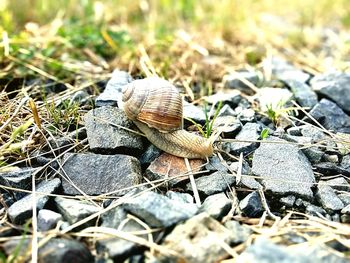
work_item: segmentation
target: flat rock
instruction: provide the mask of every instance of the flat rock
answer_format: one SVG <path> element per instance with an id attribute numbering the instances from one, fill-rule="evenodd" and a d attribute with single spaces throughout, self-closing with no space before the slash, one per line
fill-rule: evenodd
<path id="1" fill-rule="evenodd" d="M 154 160 L 146 170 L 146 177 L 152 181 L 157 180 L 163 179 L 168 182 L 168 185 L 172 186 L 184 180 L 188 179 L 187 173 L 188 175 L 188 170 L 186 166 L 184 158 L 178 157 L 164 152 L 158 157 Z M 193 172 L 196 172 L 202 170 L 202 167 L 205 161 L 200 159 L 190 159 L 189 162 Z"/>
<path id="2" fill-rule="evenodd" d="M 326 74 L 316 76 L 316 77 L 312 78 L 310 82 L 313 89 L 318 93 L 328 98 L 333 101 L 341 108 L 345 111 L 350 112 L 350 96 L 348 96 L 350 93 L 350 74 L 346 73 L 326 73 Z"/>
<path id="3" fill-rule="evenodd" d="M 246 216 L 254 218 L 257 217 L 261 216 L 264 211 L 264 209 L 262 205 L 260 197 L 258 192 L 254 191 L 246 196 L 245 198 L 240 201 L 239 206 L 239 207 L 241 210 Z"/>
<path id="4" fill-rule="evenodd" d="M 315 179 L 311 165 L 303 153 L 299 150 L 297 146 L 286 143 L 287 142 L 272 136 L 266 139 L 272 141 L 277 141 L 277 143 L 262 143 L 258 149 L 253 153 L 252 170 L 253 174 L 262 178 L 261 182 L 267 190 L 280 195 L 299 195 L 309 199 L 313 199 L 313 193 L 311 189 L 315 181 Z"/>
<path id="5" fill-rule="evenodd" d="M 122 87 L 127 84 L 133 81 L 133 79 L 130 74 L 124 71 L 121 71 L 117 69 L 113 71 L 111 79 L 108 81 L 106 86 L 103 92 L 97 97 L 95 102 L 97 107 L 108 106 L 121 106 L 117 104 L 121 101 L 122 93 Z"/>
<path id="6" fill-rule="evenodd" d="M 316 120 L 324 127 L 329 130 L 337 132 L 350 133 L 350 116 L 346 115 L 344 111 L 333 102 L 329 100 L 325 99 L 321 99 L 321 101 L 313 107 L 309 114 Z"/>
<path id="7" fill-rule="evenodd" d="M 232 206 L 232 201 L 223 193 L 218 193 L 220 194 L 215 194 L 207 197 L 199 209 L 198 213 L 205 212 L 215 219 L 220 220 L 225 216 L 227 215 L 230 210 Z"/>
<path id="8" fill-rule="evenodd" d="M 88 248 L 80 242 L 73 239 L 53 238 L 46 243 L 45 242 L 43 246 L 39 247 L 38 256 L 38 262 L 47 263 L 61 263 L 65 262 L 86 263 L 91 263 L 95 262 L 94 258 Z M 6 242 L 3 245 L 4 250 L 7 255 L 14 255 L 19 246 L 19 251 L 18 256 L 24 256 L 26 252 L 30 251 L 31 247 L 31 239 L 26 239 L 18 240 L 14 239 Z"/>
<path id="9" fill-rule="evenodd" d="M 218 171 L 209 175 L 203 176 L 200 177 L 195 179 L 196 186 L 198 191 L 201 195 L 207 196 L 226 191 L 229 187 L 235 183 L 235 177 L 231 174 Z M 187 183 L 185 189 L 187 191 L 193 191 L 191 183 Z"/>
<path id="10" fill-rule="evenodd" d="M 65 220 L 67 220 L 69 224 L 73 224 L 97 212 L 101 210 L 101 208 L 94 205 L 90 203 L 82 201 L 71 199 L 61 197 L 57 197 L 53 200 L 55 200 L 55 204 L 58 210 Z M 94 223 L 90 221 L 91 225 Z"/>
<path id="11" fill-rule="evenodd" d="M 165 239 L 161 245 L 178 253 L 178 256 L 173 256 L 159 255 L 157 258 L 158 262 L 185 262 L 189 263 L 206 262 L 218 262 L 228 256 L 226 250 L 222 248 L 221 243 L 231 244 L 233 240 L 235 240 L 234 234 L 206 213 L 202 213 L 193 217 L 182 224 L 177 225 L 174 229 Z"/>
<path id="12" fill-rule="evenodd" d="M 15 224 L 22 224 L 28 219 L 32 217 L 32 199 L 33 197 L 31 193 L 15 203 L 9 207 L 8 212 L 9 217 L 11 221 Z M 61 183 L 60 179 L 56 178 L 55 179 L 44 181 L 37 185 L 36 192 L 44 193 L 49 194 L 55 193 L 58 189 L 60 187 Z M 40 194 L 36 194 L 36 207 L 38 211 L 43 208 L 49 199 L 49 196 Z"/>
<path id="13" fill-rule="evenodd" d="M 333 212 L 338 211 L 344 208 L 344 204 L 342 202 L 338 197 L 333 189 L 328 185 L 324 182 L 319 182 L 318 184 L 316 196 L 317 199 L 324 209 L 328 212 Z"/>
<path id="14" fill-rule="evenodd" d="M 53 211 L 45 209 L 41 209 L 38 214 L 37 220 L 38 230 L 41 231 L 47 231 L 51 229 L 54 229 L 59 221 L 62 220 L 62 215 Z"/>
<path id="15" fill-rule="evenodd" d="M 260 136 L 262 128 L 260 124 L 254 123 L 246 123 L 236 137 L 236 141 L 232 142 L 226 142 L 222 143 L 222 146 L 221 146 L 223 150 L 231 153 L 232 154 L 238 155 L 242 152 L 244 156 L 245 155 L 253 151 L 258 147 L 259 143 L 254 141 L 260 138 Z M 249 142 L 244 142 L 247 141 Z"/>
<path id="16" fill-rule="evenodd" d="M 131 199 L 123 203 L 122 207 L 127 211 L 135 215 L 145 221 L 149 225 L 155 227 L 168 227 L 173 225 L 179 222 L 187 219 L 193 216 L 197 213 L 198 209 L 195 204 L 181 202 L 172 200 L 165 196 L 150 191 Z"/>
<path id="17" fill-rule="evenodd" d="M 286 83 L 290 88 L 296 100 L 299 104 L 300 106 L 310 108 L 314 107 L 318 102 L 317 94 L 313 91 L 311 87 L 305 83 L 292 79 L 288 79 L 287 81 L 286 79 Z"/>
<path id="18" fill-rule="evenodd" d="M 91 151 L 98 153 L 113 154 L 117 153 L 133 155 L 139 155 L 143 149 L 143 145 L 141 136 L 121 128 L 122 127 L 133 130 L 137 130 L 132 122 L 128 119 L 123 110 L 113 107 L 106 106 L 90 110 L 84 117 L 88 140 Z"/>
<path id="19" fill-rule="evenodd" d="M 109 192 L 116 191 L 119 195 L 123 194 L 122 189 L 128 188 L 139 184 L 142 178 L 141 173 L 140 163 L 135 157 L 124 155 L 101 155 L 89 153 L 85 154 L 71 153 L 64 154 L 62 170 L 61 173 L 69 178 L 71 182 L 64 179 L 62 183 L 64 193 L 70 195 L 82 195 L 72 184 L 73 183 L 81 191 L 89 195 L 98 195 Z"/>

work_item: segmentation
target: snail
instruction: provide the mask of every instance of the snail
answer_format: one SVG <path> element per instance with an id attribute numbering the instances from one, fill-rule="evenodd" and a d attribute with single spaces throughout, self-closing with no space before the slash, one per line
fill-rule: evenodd
<path id="1" fill-rule="evenodd" d="M 187 131 L 183 129 L 183 111 L 182 98 L 176 88 L 169 82 L 161 78 L 155 77 L 148 78 L 136 80 L 123 87 L 122 96 L 122 100 L 123 108 L 128 118 L 133 121 L 140 131 L 142 131 L 150 142 L 160 149 L 175 156 L 190 158 L 190 159 L 197 158 L 205 159 L 213 154 L 213 138 L 205 138 Z"/>

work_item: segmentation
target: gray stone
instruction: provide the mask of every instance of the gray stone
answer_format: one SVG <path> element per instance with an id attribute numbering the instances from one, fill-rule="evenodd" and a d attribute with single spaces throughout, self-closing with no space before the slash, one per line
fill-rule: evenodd
<path id="1" fill-rule="evenodd" d="M 54 199 L 58 210 L 65 220 L 67 220 L 69 224 L 73 224 L 101 210 L 101 208 L 94 205 L 90 203 L 82 201 L 71 199 L 61 197 L 57 197 Z M 91 220 L 88 225 L 93 225 L 95 220 Z"/>
<path id="2" fill-rule="evenodd" d="M 273 137 L 269 137 L 270 143 L 264 143 L 254 152 L 252 164 L 252 172 L 254 175 L 262 177 L 262 183 L 267 190 L 277 194 L 286 195 L 290 194 L 295 195 L 299 195 L 309 199 L 313 199 L 313 193 L 311 188 L 315 182 L 315 179 L 311 165 L 303 153 L 299 150 L 297 146 L 286 143 L 286 141 Z M 271 142 L 276 140 L 276 143 Z"/>
<path id="3" fill-rule="evenodd" d="M 290 88 L 296 100 L 300 105 L 300 106 L 310 108 L 314 107 L 318 102 L 317 95 L 312 89 L 310 86 L 302 82 L 293 79 L 289 79 L 285 81 L 286 83 Z"/>
<path id="4" fill-rule="evenodd" d="M 25 190 L 30 190 L 32 186 L 32 174 L 36 172 L 38 168 L 23 168 L 15 171 L 7 172 L 0 172 L 0 184 L 5 186 L 22 189 Z"/>
<path id="5" fill-rule="evenodd" d="M 226 191 L 230 186 L 234 184 L 235 180 L 235 177 L 231 174 L 218 171 L 212 174 L 206 176 L 202 176 L 198 178 L 195 179 L 196 186 L 199 193 L 206 196 Z M 192 187 L 190 182 L 186 186 L 185 190 L 188 191 L 192 191 Z"/>
<path id="6" fill-rule="evenodd" d="M 242 99 L 242 97 L 239 91 L 237 90 L 229 90 L 231 91 L 223 92 L 218 92 L 214 94 L 204 98 L 206 102 L 207 102 L 212 105 L 215 105 L 219 103 L 220 102 L 222 102 L 223 105 L 228 104 L 232 109 L 236 108 Z"/>
<path id="7" fill-rule="evenodd" d="M 184 101 L 183 104 L 183 115 L 186 122 L 186 118 L 188 118 L 192 120 L 197 123 L 201 123 L 201 124 L 205 123 L 206 118 L 205 115 L 204 110 L 196 106 L 191 103 Z M 192 124 L 191 122 L 190 124 Z"/>
<path id="8" fill-rule="evenodd" d="M 101 226 L 104 227 L 112 228 L 117 229 L 121 223 L 121 222 L 127 218 L 127 212 L 120 206 L 116 206 L 118 207 L 113 208 L 102 214 L 101 219 L 102 217 L 102 222 Z"/>
<path id="9" fill-rule="evenodd" d="M 258 147 L 258 143 L 254 141 L 258 139 L 259 139 L 262 128 L 261 125 L 254 123 L 246 123 L 243 127 L 242 129 L 235 138 L 238 141 L 232 142 L 226 142 L 222 143 L 222 148 L 223 150 L 231 153 L 232 154 L 238 155 L 242 152 L 244 156 L 245 155 L 253 151 Z M 253 142 L 245 142 L 246 140 L 251 141 Z"/>
<path id="10" fill-rule="evenodd" d="M 303 125 L 299 126 L 300 131 L 302 136 L 311 138 L 313 142 L 317 142 L 321 140 L 323 140 L 329 138 L 325 133 L 318 128 L 310 124 L 305 124 L 307 125 Z"/>
<path id="11" fill-rule="evenodd" d="M 255 178 L 251 176 L 251 170 L 248 163 L 245 161 L 243 161 L 242 164 L 242 176 L 238 184 L 238 186 L 245 187 L 247 187 L 251 189 L 257 190 L 262 188 L 262 186 Z M 237 173 L 239 166 L 239 162 L 232 162 L 229 169 Z"/>
<path id="12" fill-rule="evenodd" d="M 263 61 L 263 63 L 271 63 L 272 70 L 272 74 L 276 79 L 281 80 L 284 82 L 291 79 L 296 80 L 303 83 L 307 81 L 310 77 L 311 76 L 307 73 L 298 68 L 297 68 L 282 58 L 278 57 L 273 57 L 270 61 L 266 60 Z"/>
<path id="13" fill-rule="evenodd" d="M 223 105 L 218 114 L 218 117 L 225 116 L 235 116 L 236 114 L 236 113 L 228 104 L 224 104 L 226 105 Z"/>
<path id="14" fill-rule="evenodd" d="M 127 84 L 131 82 L 132 82 L 133 78 L 127 72 L 118 70 L 117 69 L 113 71 L 111 79 L 108 82 L 105 89 L 104 90 L 96 99 L 96 105 L 97 107 L 108 106 L 120 106 L 122 105 L 118 105 L 121 99 L 122 95 L 122 87 Z"/>
<path id="15" fill-rule="evenodd" d="M 87 154 L 77 154 L 69 153 L 64 155 L 64 165 L 63 163 L 61 174 L 66 175 L 62 178 L 68 177 L 71 181 L 63 180 L 62 186 L 65 194 L 72 195 L 81 195 L 81 193 L 74 187 L 76 187 L 86 194 L 91 195 L 98 195 L 109 192 L 116 191 L 116 194 L 122 195 L 125 191 L 122 190 L 139 184 L 142 178 L 141 175 L 140 163 L 135 157 L 124 155 L 101 155 L 89 153 Z"/>
<path id="16" fill-rule="evenodd" d="M 335 193 L 333 189 L 328 185 L 323 182 L 319 182 L 318 184 L 316 197 L 319 202 L 322 206 L 327 212 L 333 212 L 338 211 L 344 208 L 344 204 L 342 202 Z"/>
<path id="17" fill-rule="evenodd" d="M 346 73 L 331 73 L 329 74 L 319 75 L 313 78 L 310 82 L 313 89 L 320 94 L 327 97 L 333 101 L 341 108 L 345 111 L 350 112 L 350 96 L 348 96 L 350 93 L 350 74 Z"/>
<path id="18" fill-rule="evenodd" d="M 234 236 L 234 240 L 232 240 L 232 243 L 235 244 L 239 244 L 244 242 L 248 240 L 248 239 L 253 233 L 253 232 L 250 228 L 245 225 L 240 224 L 239 222 L 234 220 L 230 220 L 230 221 L 225 222 L 224 226 L 231 231 L 232 235 Z"/>
<path id="19" fill-rule="evenodd" d="M 322 208 L 318 206 L 312 204 L 308 204 L 307 206 L 306 204 L 305 212 L 306 214 L 319 217 L 323 216 L 323 217 L 327 215 L 327 212 Z"/>
<path id="20" fill-rule="evenodd" d="M 242 123 L 253 122 L 255 121 L 255 112 L 254 110 L 250 108 L 246 109 L 239 106 L 235 109 L 237 117 Z"/>
<path id="21" fill-rule="evenodd" d="M 264 209 L 262 205 L 260 197 L 258 192 L 254 191 L 246 196 L 245 198 L 240 201 L 239 206 L 239 207 L 244 214 L 249 217 L 257 217 L 261 216 L 264 211 Z"/>
<path id="22" fill-rule="evenodd" d="M 187 219 L 193 216 L 197 213 L 198 209 L 195 204 L 187 203 L 180 202 L 172 200 L 165 196 L 152 192 L 146 192 L 146 193 L 126 201 L 123 205 L 124 209 L 129 212 L 144 220 L 148 225 L 155 227 L 168 227 L 173 225 L 179 222 Z"/>
<path id="23" fill-rule="evenodd" d="M 230 245 L 234 239 L 235 240 L 234 234 L 218 222 L 205 213 L 202 213 L 193 217 L 182 224 L 177 225 L 174 229 L 165 239 L 162 244 L 162 246 L 173 251 L 177 252 L 178 256 L 166 255 L 165 254 L 157 256 L 157 262 L 185 262 L 189 263 L 206 262 L 219 262 L 227 257 L 228 254 L 221 244 L 225 243 Z"/>
<path id="24" fill-rule="evenodd" d="M 327 184 L 333 188 L 333 189 L 341 191 L 345 191 L 350 192 L 350 185 L 347 180 L 343 177 L 339 177 L 327 181 Z"/>
<path id="25" fill-rule="evenodd" d="M 337 195 L 340 200 L 342 201 L 345 206 L 349 205 L 350 203 L 350 193 L 341 193 Z"/>
<path id="26" fill-rule="evenodd" d="M 342 214 L 346 214 L 350 215 L 350 205 L 348 205 L 344 207 L 341 211 Z"/>
<path id="27" fill-rule="evenodd" d="M 255 86 L 260 86 L 263 80 L 262 79 L 262 74 L 256 71 L 250 70 L 240 70 L 242 71 L 237 71 L 236 74 L 229 74 L 224 76 L 223 78 L 225 85 L 226 88 L 231 89 L 237 89 L 245 93 L 245 94 L 252 95 L 252 89 L 242 81 L 239 79 L 243 79 L 248 81 Z"/>
<path id="28" fill-rule="evenodd" d="M 334 103 L 326 99 L 322 99 L 319 103 L 315 105 L 309 113 L 312 117 L 316 120 L 325 128 L 329 130 L 337 132 L 350 133 L 350 117 L 344 113 L 345 112 Z"/>
<path id="29" fill-rule="evenodd" d="M 33 195 L 29 194 L 15 203 L 9 207 L 8 212 L 9 217 L 11 221 L 16 224 L 22 224 L 28 219 L 32 217 L 32 201 Z M 37 185 L 36 189 L 37 195 L 36 193 L 36 207 L 38 211 L 43 208 L 49 199 L 49 196 L 45 195 L 44 194 L 49 194 L 55 193 L 58 189 L 60 187 L 61 183 L 60 179 L 56 178 L 48 181 L 44 181 Z M 37 193 L 45 193 L 43 194 L 39 194 Z"/>
<path id="30" fill-rule="evenodd" d="M 209 162 L 205 165 L 205 169 L 211 172 L 221 171 L 222 172 L 227 172 L 228 170 L 228 169 L 223 163 L 218 156 L 215 155 L 209 158 Z"/>
<path id="31" fill-rule="evenodd" d="M 272 243 L 273 242 L 264 238 L 258 238 L 253 244 L 249 246 L 236 258 L 236 262 L 239 263 L 249 262 L 250 263 L 292 263 L 296 262 L 301 263 L 310 263 L 316 261 L 311 261 L 305 256 L 298 253 L 289 251 L 286 247 Z"/>
<path id="32" fill-rule="evenodd" d="M 321 162 L 321 161 L 325 154 L 322 150 L 315 146 L 307 147 L 306 146 L 312 145 L 313 141 L 311 137 L 301 136 L 295 136 L 287 134 L 284 134 L 281 138 L 291 142 L 293 142 L 306 145 L 301 150 L 312 164 Z"/>
<path id="33" fill-rule="evenodd" d="M 215 120 L 213 126 L 213 130 L 218 130 L 222 133 L 225 138 L 230 138 L 234 136 L 241 130 L 242 126 L 241 122 L 236 118 L 232 116 L 218 116 Z"/>
<path id="34" fill-rule="evenodd" d="M 136 130 L 134 124 L 128 119 L 123 110 L 112 107 L 102 107 L 91 110 L 84 116 L 85 124 L 87 131 L 87 136 L 90 148 L 93 152 L 100 153 L 123 153 L 131 155 L 137 155 L 141 153 L 143 149 L 142 139 L 141 136 L 121 128 L 120 127 Z"/>
<path id="35" fill-rule="evenodd" d="M 190 194 L 185 193 L 181 193 L 172 191 L 167 191 L 166 196 L 172 200 L 174 201 L 186 203 L 194 203 L 193 198 Z"/>
<path id="36" fill-rule="evenodd" d="M 291 195 L 288 195 L 288 196 L 280 198 L 280 200 L 279 200 L 281 204 L 282 204 L 289 208 L 293 207 L 294 204 L 296 199 L 295 196 Z"/>
<path id="37" fill-rule="evenodd" d="M 215 194 L 208 197 L 205 200 L 202 204 L 198 212 L 201 213 L 201 212 L 205 212 L 209 214 L 212 217 L 218 220 L 220 220 L 225 216 L 227 215 L 230 210 L 232 206 L 232 201 L 223 193 L 218 193 L 220 194 Z"/>
<path id="38" fill-rule="evenodd" d="M 301 130 L 300 126 L 294 126 L 292 127 L 287 129 L 287 133 L 290 135 L 295 136 L 301 136 L 302 134 L 301 135 Z"/>
<path id="39" fill-rule="evenodd" d="M 41 231 L 46 231 L 52 229 L 54 229 L 59 221 L 62 220 L 62 215 L 53 211 L 45 209 L 41 209 L 38 214 L 37 220 L 38 230 Z"/>
<path id="40" fill-rule="evenodd" d="M 334 175 L 341 174 L 346 176 L 350 176 L 350 171 L 349 171 L 346 169 L 342 168 L 342 167 L 330 162 L 324 162 L 316 164 L 313 166 L 317 169 L 315 170 L 325 175 Z"/>
<path id="41" fill-rule="evenodd" d="M 80 242 L 72 239 L 52 238 L 46 244 L 45 242 L 43 246 L 39 247 L 38 254 L 38 262 L 45 263 L 62 263 L 66 262 L 83 263 L 91 263 L 95 262 L 94 258 L 88 248 Z M 31 239 L 13 239 L 4 243 L 2 247 L 7 255 L 14 255 L 18 252 L 17 259 L 24 258 L 26 254 L 31 248 Z"/>
<path id="42" fill-rule="evenodd" d="M 116 237 L 100 239 L 96 240 L 96 250 L 98 254 L 102 255 L 106 255 L 110 258 L 114 260 L 114 262 L 122 262 L 130 256 L 136 254 L 140 250 L 141 246 L 137 243 L 126 240 Z M 133 220 L 130 220 L 118 230 L 125 232 L 142 231 L 146 230 Z M 147 239 L 147 234 L 143 235 L 137 235 L 141 238 Z"/>
<path id="43" fill-rule="evenodd" d="M 283 106 L 293 98 L 293 94 L 287 89 L 283 88 L 274 88 L 266 87 L 258 90 L 254 97 L 255 98 L 260 102 L 260 106 L 261 110 L 266 111 L 270 108 L 274 109 L 278 109 L 283 108 Z"/>
<path id="44" fill-rule="evenodd" d="M 288 81 L 289 80 L 295 80 L 304 83 L 310 78 L 310 75 L 301 70 L 302 69 L 297 68 L 282 58 L 278 57 L 272 57 L 272 59 L 267 59 L 263 61 L 263 64 L 267 64 L 266 66 L 273 69 L 272 70 L 272 74 L 275 78 L 284 82 Z"/>
<path id="45" fill-rule="evenodd" d="M 341 167 L 350 172 L 350 154 L 349 154 L 345 156 L 344 156 L 341 163 Z"/>
<path id="46" fill-rule="evenodd" d="M 325 161 L 330 162 L 332 162 L 336 164 L 339 162 L 339 158 L 338 155 L 334 154 L 324 154 L 324 157 Z"/>
<path id="47" fill-rule="evenodd" d="M 33 174 L 37 171 L 37 169 L 31 168 L 24 168 L 20 169 L 16 169 L 15 171 L 4 172 L 0 172 L 0 185 L 26 190 L 30 190 L 32 186 L 32 178 Z M 26 193 L 18 191 L 13 191 L 10 193 L 0 188 L 0 195 L 2 195 L 3 201 L 7 206 L 11 206 L 14 203 L 24 197 Z M 0 207 L 4 206 L 0 203 Z"/>
<path id="48" fill-rule="evenodd" d="M 162 150 L 161 150 L 152 144 L 150 144 L 147 148 L 142 154 L 139 159 L 142 167 L 146 167 L 159 156 L 162 152 Z"/>

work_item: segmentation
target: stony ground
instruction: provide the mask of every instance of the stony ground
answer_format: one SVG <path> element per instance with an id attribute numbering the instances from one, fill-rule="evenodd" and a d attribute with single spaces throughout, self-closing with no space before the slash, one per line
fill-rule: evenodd
<path id="1" fill-rule="evenodd" d="M 263 80 L 258 70 L 243 70 L 225 77 L 225 86 L 220 92 L 204 98 L 212 110 L 208 112 L 213 118 L 216 107 L 221 104 L 213 123 L 213 131 L 220 130 L 222 135 L 215 144 L 216 154 L 207 160 L 191 160 L 187 166 L 185 160 L 162 152 L 138 134 L 126 129 L 137 130 L 118 106 L 121 88 L 135 78 L 124 71 L 115 70 L 110 81 L 100 83 L 100 96 L 92 98 L 84 91 L 73 94 L 69 98 L 84 107 L 94 100 L 94 108 L 89 107 L 84 117 L 84 126 L 66 136 L 52 138 L 42 147 L 32 153 L 31 161 L 14 170 L 2 172 L 0 177 L 3 219 L 0 223 L 1 248 L 6 256 L 13 255 L 19 260 L 31 258 L 31 235 L 36 235 L 39 243 L 39 259 L 43 262 L 222 262 L 348 262 L 350 253 L 350 176 L 350 75 L 345 73 L 325 73 L 321 75 L 312 75 L 275 56 L 268 62 L 272 75 L 272 81 Z M 184 103 L 185 128 L 192 130 L 197 129 L 188 119 L 202 125 L 206 123 L 205 109 L 192 103 Z M 35 234 L 29 230 L 30 218 L 37 224 Z M 42 179 L 35 182 L 35 193 L 30 193 L 34 177 Z M 181 92 L 185 87 L 177 86 Z"/>

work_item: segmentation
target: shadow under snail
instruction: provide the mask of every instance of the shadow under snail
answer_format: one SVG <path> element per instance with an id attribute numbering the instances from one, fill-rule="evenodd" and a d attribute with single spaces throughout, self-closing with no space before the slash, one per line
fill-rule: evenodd
<path id="1" fill-rule="evenodd" d="M 190 158 L 190 159 L 197 158 L 205 159 L 213 154 L 213 138 L 205 138 L 187 131 L 183 129 L 183 106 L 182 99 L 176 87 L 166 80 L 156 77 L 150 77 L 144 79 L 136 80 L 123 87 L 122 96 L 123 108 L 128 118 L 132 120 L 135 124 L 145 135 L 150 142 L 160 149 L 175 156 Z"/>

